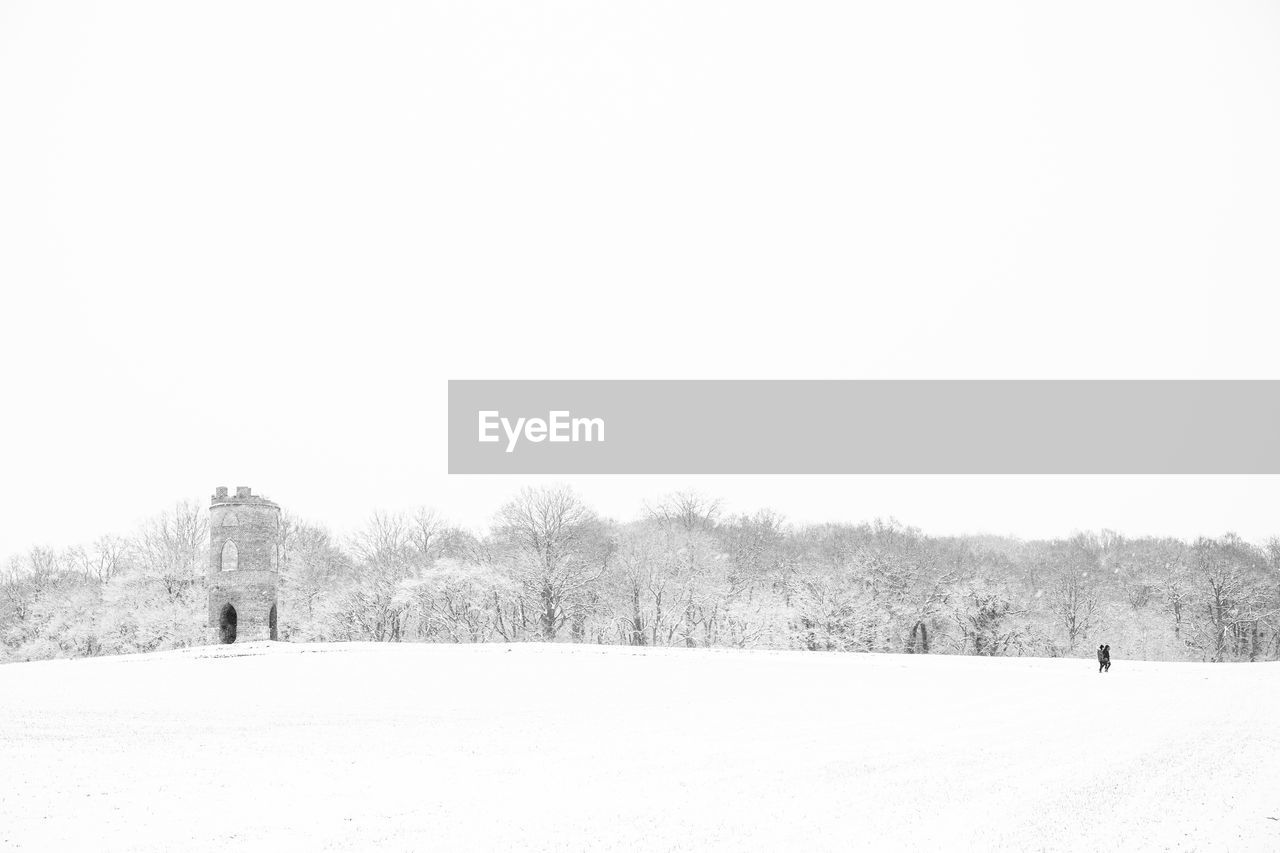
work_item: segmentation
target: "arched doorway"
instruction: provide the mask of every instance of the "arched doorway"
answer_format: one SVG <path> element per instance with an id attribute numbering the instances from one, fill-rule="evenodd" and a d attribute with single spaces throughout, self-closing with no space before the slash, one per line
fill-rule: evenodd
<path id="1" fill-rule="evenodd" d="M 220 618 L 220 636 L 222 644 L 230 644 L 235 642 L 237 631 L 237 614 L 235 609 L 230 603 L 226 603 L 221 611 Z"/>
<path id="2" fill-rule="evenodd" d="M 929 638 L 926 624 L 922 621 L 918 621 L 913 627 L 910 634 L 906 651 L 909 653 L 920 653 L 927 654 L 930 650 Z"/>
<path id="3" fill-rule="evenodd" d="M 275 604 L 273 604 L 269 612 L 269 634 L 270 640 L 277 640 L 277 608 Z"/>

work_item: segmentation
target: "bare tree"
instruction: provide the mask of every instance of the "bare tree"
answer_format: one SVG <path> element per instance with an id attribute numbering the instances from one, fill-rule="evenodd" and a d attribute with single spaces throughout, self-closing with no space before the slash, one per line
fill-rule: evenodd
<path id="1" fill-rule="evenodd" d="M 1086 638 L 1097 625 L 1101 598 L 1100 586 L 1106 550 L 1118 541 L 1115 537 L 1079 534 L 1069 540 L 1050 543 L 1042 559 L 1044 566 L 1040 576 L 1047 579 L 1046 593 L 1048 606 L 1066 639 L 1065 652 L 1069 655 L 1075 651 L 1080 640 Z"/>
<path id="2" fill-rule="evenodd" d="M 610 548 L 604 537 L 599 518 L 568 488 L 527 488 L 498 512 L 493 533 L 502 542 L 509 567 L 519 582 L 544 640 L 553 640 L 577 607 L 581 606 L 584 592 L 601 577 L 608 563 Z"/>
<path id="3" fill-rule="evenodd" d="M 98 538 L 91 547 L 76 546 L 69 550 L 68 555 L 69 560 L 80 572 L 85 579 L 102 584 L 110 582 L 125 566 L 129 547 L 127 540 L 116 536 L 107 535 Z"/>
<path id="4" fill-rule="evenodd" d="M 643 525 L 624 532 L 619 539 L 613 562 L 616 591 L 619 598 L 617 619 L 619 636 L 626 645 L 647 646 L 653 638 L 650 633 L 661 619 L 663 584 L 659 564 L 660 543 L 652 525 Z"/>
<path id="5" fill-rule="evenodd" d="M 409 534 L 420 563 L 424 566 L 428 566 L 434 562 L 440 554 L 441 543 L 448 528 L 444 521 L 434 509 L 419 508 L 408 521 Z"/>
<path id="6" fill-rule="evenodd" d="M 422 567 L 422 557 L 417 547 L 416 530 L 407 518 L 400 514 L 375 512 L 363 529 L 356 533 L 351 542 L 357 565 L 356 579 L 347 591 L 341 613 L 350 639 L 365 638 L 377 641 L 398 642 L 403 639 L 405 618 L 412 602 L 407 580 L 418 576 Z"/>
<path id="7" fill-rule="evenodd" d="M 422 578 L 412 584 L 419 639 L 446 639 L 453 642 L 484 642 L 500 634 L 498 622 L 503 612 L 491 606 L 492 599 L 510 596 L 513 591 L 509 580 L 489 566 L 481 564 L 467 564 L 443 557 Z"/>
<path id="8" fill-rule="evenodd" d="M 1256 660 L 1259 653 L 1263 629 L 1271 627 L 1277 616 L 1277 609 L 1267 584 L 1265 556 L 1231 533 L 1218 540 L 1200 538 L 1191 548 L 1192 569 L 1199 582 L 1204 603 L 1200 625 L 1200 646 L 1211 660 L 1243 659 Z"/>
<path id="9" fill-rule="evenodd" d="M 286 513 L 281 520 L 280 594 L 282 599 L 281 611 L 284 617 L 281 632 L 282 638 L 287 638 L 297 630 L 304 639 L 326 639 L 327 629 L 318 623 L 318 607 L 327 597 L 334 597 L 338 589 L 353 577 L 352 560 L 338 545 L 324 528 L 303 522 Z"/>
<path id="10" fill-rule="evenodd" d="M 716 526 L 721 510 L 721 502 L 717 499 L 711 499 L 692 491 L 684 491 L 670 494 L 648 509 L 649 518 L 664 524 L 676 525 L 687 531 L 712 529 Z"/>
<path id="11" fill-rule="evenodd" d="M 1016 620 L 1027 613 L 1027 609 L 1016 606 L 1005 592 L 989 584 L 978 583 L 973 585 L 957 598 L 952 617 L 960 632 L 959 651 L 971 651 L 973 655 L 1002 656 L 1012 652 L 1020 654 L 1029 649 L 1035 650 L 1036 644 L 1029 628 Z"/>
<path id="12" fill-rule="evenodd" d="M 140 534 L 133 540 L 130 558 L 143 577 L 161 583 L 169 597 L 176 598 L 185 595 L 202 582 L 207 558 L 209 527 L 208 515 L 202 506 L 192 501 L 176 504 L 171 511 L 154 517 L 144 524 Z"/>

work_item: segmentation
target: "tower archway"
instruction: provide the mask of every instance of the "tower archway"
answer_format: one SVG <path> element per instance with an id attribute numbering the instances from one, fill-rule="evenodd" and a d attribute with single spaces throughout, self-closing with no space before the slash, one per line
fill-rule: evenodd
<path id="1" fill-rule="evenodd" d="M 220 639 L 223 644 L 231 644 L 235 642 L 237 634 L 237 614 L 234 606 L 230 603 L 226 603 L 221 610 L 219 623 Z"/>

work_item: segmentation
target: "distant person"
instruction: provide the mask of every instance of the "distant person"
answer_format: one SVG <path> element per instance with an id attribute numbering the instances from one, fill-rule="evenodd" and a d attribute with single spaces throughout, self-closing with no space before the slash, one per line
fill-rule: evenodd
<path id="1" fill-rule="evenodd" d="M 1099 665 L 1099 673 L 1103 672 L 1107 663 L 1107 653 L 1104 645 L 1100 644 L 1097 650 L 1097 658 Z"/>
<path id="2" fill-rule="evenodd" d="M 1103 670 L 1108 672 L 1111 664 L 1110 647 L 1108 643 L 1102 647 L 1103 665 Z"/>

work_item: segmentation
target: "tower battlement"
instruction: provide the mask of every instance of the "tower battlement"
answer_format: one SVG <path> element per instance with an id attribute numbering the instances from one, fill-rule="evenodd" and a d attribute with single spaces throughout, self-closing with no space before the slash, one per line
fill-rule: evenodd
<path id="1" fill-rule="evenodd" d="M 278 505 L 261 495 L 253 495 L 250 487 L 244 486 L 237 486 L 234 494 L 229 494 L 228 488 L 224 486 L 217 486 L 211 498 L 211 505 L 230 503 L 250 503 L 265 504 L 275 507 Z"/>

